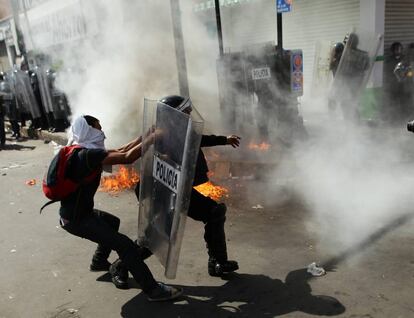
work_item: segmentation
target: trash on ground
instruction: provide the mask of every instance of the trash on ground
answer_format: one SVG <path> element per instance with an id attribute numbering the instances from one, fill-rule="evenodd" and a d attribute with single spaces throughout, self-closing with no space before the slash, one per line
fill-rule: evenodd
<path id="1" fill-rule="evenodd" d="M 258 204 L 252 207 L 254 209 L 263 209 L 264 207 L 262 205 Z"/>
<path id="2" fill-rule="evenodd" d="M 31 186 L 36 185 L 36 179 L 31 179 L 27 181 L 26 180 L 26 185 L 27 185 Z"/>
<path id="3" fill-rule="evenodd" d="M 9 253 L 14 253 L 18 250 L 15 249 L 13 249 L 9 251 L 11 252 Z"/>
<path id="4" fill-rule="evenodd" d="M 322 267 L 316 266 L 318 265 L 314 262 L 310 264 L 309 264 L 307 268 L 307 272 L 311 274 L 313 276 L 322 276 L 326 274 L 326 272 Z"/>

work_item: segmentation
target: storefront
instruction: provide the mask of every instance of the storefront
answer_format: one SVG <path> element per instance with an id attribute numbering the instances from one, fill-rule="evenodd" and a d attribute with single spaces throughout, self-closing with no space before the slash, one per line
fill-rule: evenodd
<path id="1" fill-rule="evenodd" d="M 326 76 L 329 72 L 327 64 L 319 59 L 326 59 L 328 50 L 334 43 L 342 41 L 347 33 L 359 28 L 379 34 L 384 34 L 384 12 L 385 0 L 314 0 L 310 1 L 304 0 L 292 0 L 292 11 L 283 14 L 283 48 L 288 49 L 302 49 L 304 57 L 304 80 L 305 94 L 309 94 L 321 81 L 320 74 Z M 277 45 L 276 8 L 276 0 L 240 0 L 238 1 L 222 1 L 221 14 L 223 30 L 224 51 L 236 51 L 253 44 L 271 42 Z M 211 29 L 216 25 L 207 19 L 215 19 L 214 10 L 214 1 L 196 1 L 194 9 Z M 369 86 L 380 86 L 382 81 L 382 61 L 375 64 L 374 77 L 370 82 Z M 406 0 L 393 1 L 394 2 L 411 2 L 414 9 L 414 2 Z M 382 47 L 378 55 L 383 56 Z"/>
<path id="2" fill-rule="evenodd" d="M 414 43 L 414 1 L 410 0 L 385 0 L 385 22 L 384 43 L 385 51 L 387 54 L 392 43 L 397 41 L 402 43 L 405 48 L 407 48 L 409 44 Z"/>
<path id="3" fill-rule="evenodd" d="M 20 53 L 18 49 L 16 38 L 16 33 L 14 25 L 14 20 L 10 17 L 0 20 L 0 71 L 6 72 L 11 69 L 16 57 Z"/>

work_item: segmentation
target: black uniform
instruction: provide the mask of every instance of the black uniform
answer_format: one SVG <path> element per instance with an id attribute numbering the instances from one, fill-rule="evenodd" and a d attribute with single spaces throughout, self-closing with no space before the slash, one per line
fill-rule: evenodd
<path id="1" fill-rule="evenodd" d="M 384 87 L 386 96 L 383 114 L 384 114 L 384 119 L 391 124 L 395 124 L 399 125 L 410 119 L 411 105 L 412 100 L 411 97 L 411 79 L 405 78 L 407 79 L 398 80 L 394 73 L 397 64 L 406 62 L 404 56 L 397 56 L 391 55 L 386 58 L 384 62 Z"/>
<path id="2" fill-rule="evenodd" d="M 188 216 L 197 221 L 202 221 L 205 225 L 204 239 L 207 247 L 209 258 L 209 273 L 213 276 L 219 276 L 225 272 L 233 271 L 238 269 L 237 262 L 228 260 L 226 241 L 224 226 L 226 218 L 226 207 L 224 203 L 218 203 L 212 199 L 203 195 L 192 187 Z M 208 165 L 201 147 L 208 147 L 227 144 L 227 136 L 203 135 L 201 140 L 194 177 L 193 186 L 197 186 L 209 181 L 208 174 Z M 139 182 L 134 190 L 139 201 Z M 152 253 L 147 249 L 147 257 Z"/>
<path id="3" fill-rule="evenodd" d="M 4 96 L 0 96 L 0 150 L 4 148 L 6 139 L 5 137 L 5 133 L 4 116 L 3 97 Z"/>
<path id="4" fill-rule="evenodd" d="M 210 198 L 203 195 L 193 188 L 188 212 L 188 216 L 197 221 L 202 221 L 205 225 L 205 231 L 204 238 L 207 245 L 209 258 L 214 258 L 220 262 L 227 261 L 227 252 L 224 228 L 226 208 L 224 204 L 219 204 Z M 208 166 L 203 152 L 201 148 L 198 155 L 193 186 L 196 186 L 204 183 L 208 181 Z M 227 141 L 227 136 L 203 135 L 201 141 L 200 147 L 208 147 L 220 145 L 226 145 Z"/>

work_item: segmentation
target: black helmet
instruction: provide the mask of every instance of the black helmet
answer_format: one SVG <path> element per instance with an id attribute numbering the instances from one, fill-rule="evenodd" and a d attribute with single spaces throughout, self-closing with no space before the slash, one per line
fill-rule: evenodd
<path id="1" fill-rule="evenodd" d="M 344 43 L 350 42 L 348 43 L 349 47 L 356 49 L 358 46 L 359 42 L 359 38 L 357 34 L 353 32 L 348 35 L 347 36 L 345 41 L 344 39 Z"/>
<path id="2" fill-rule="evenodd" d="M 337 42 L 339 43 L 334 44 L 333 48 L 336 55 L 338 55 L 342 53 L 344 49 L 344 44 L 341 42 Z"/>
<path id="3" fill-rule="evenodd" d="M 398 57 L 402 56 L 403 46 L 400 42 L 393 42 L 391 45 L 390 50 L 392 55 Z"/>
<path id="4" fill-rule="evenodd" d="M 183 112 L 187 112 L 192 110 L 192 103 L 190 98 L 176 95 L 168 95 L 170 96 L 166 96 L 158 101 L 169 106 L 179 111 Z"/>

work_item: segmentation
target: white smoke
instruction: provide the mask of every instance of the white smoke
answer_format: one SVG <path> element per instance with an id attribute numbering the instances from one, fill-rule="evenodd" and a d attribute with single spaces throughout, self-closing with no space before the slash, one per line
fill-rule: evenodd
<path id="1" fill-rule="evenodd" d="M 274 156 L 279 157 L 282 151 L 286 160 L 280 163 L 278 169 L 268 173 L 277 184 L 270 182 L 260 185 L 268 189 L 267 203 L 278 203 L 287 198 L 279 185 L 288 179 L 292 190 L 298 192 L 311 212 L 312 219 L 308 227 L 318 238 L 321 251 L 331 252 L 355 245 L 383 224 L 404 213 L 414 202 L 410 193 L 414 185 L 414 178 L 410 177 L 411 168 L 406 155 L 411 141 L 404 138 L 412 137 L 402 130 L 385 130 L 381 127 L 367 128 L 328 119 L 326 110 L 317 120 L 304 116 L 311 136 L 308 143 L 291 149 L 278 147 Z M 96 15 L 98 21 L 103 21 L 99 34 L 70 51 L 63 58 L 64 65 L 75 68 L 80 64 L 86 71 L 81 77 L 75 72 L 62 73 L 57 85 L 67 92 L 75 115 L 83 113 L 94 115 L 100 119 L 111 144 L 119 144 L 140 131 L 143 97 L 157 99 L 165 95 L 178 93 L 177 72 L 169 2 L 160 0 L 133 2 L 118 6 L 109 0 L 101 0 Z M 213 133 L 219 134 L 229 128 L 220 125 L 222 117 L 219 106 L 216 67 L 218 44 L 216 34 L 212 34 L 194 13 L 191 3 L 181 1 L 183 30 L 191 98 L 206 121 L 206 128 L 214 128 Z M 310 100 L 306 100 L 303 109 L 322 109 Z M 225 45 L 231 30 L 226 28 L 225 11 L 223 21 Z M 248 10 L 250 15 L 240 21 L 251 21 L 256 19 L 253 11 Z M 251 131 L 242 136 L 242 142 L 248 142 L 250 136 L 257 132 Z M 258 39 L 257 42 L 267 42 L 274 39 Z M 240 42 L 227 44 L 242 46 L 246 44 Z M 214 9 L 208 13 L 214 21 Z"/>
<path id="2" fill-rule="evenodd" d="M 144 98 L 156 99 L 169 94 L 176 94 L 178 90 L 177 71 L 175 60 L 174 42 L 171 24 L 171 13 L 169 5 L 165 6 L 165 1 L 157 0 L 139 2 L 123 1 L 115 3 L 109 0 L 101 0 L 89 8 L 94 20 L 99 21 L 99 32 L 95 35 L 83 40 L 81 44 L 71 50 L 67 50 L 62 59 L 64 67 L 70 68 L 70 72 L 62 72 L 56 84 L 68 94 L 74 116 L 82 114 L 89 114 L 99 118 L 108 137 L 109 145 L 118 145 L 141 133 L 142 117 L 142 111 Z M 83 68 L 83 74 L 79 75 L 77 68 Z"/>
<path id="3" fill-rule="evenodd" d="M 403 153 L 409 149 L 402 149 L 404 138 L 402 130 L 386 130 L 382 127 L 362 127 L 349 124 L 344 126 L 325 123 L 326 127 L 317 138 L 313 139 L 307 146 L 295 150 L 296 172 L 295 184 L 296 190 L 302 194 L 314 218 L 310 224 L 310 229 L 318 234 L 321 248 L 336 252 L 356 245 L 382 226 L 407 212 L 414 202 L 411 192 L 414 185 L 414 179 L 406 172 L 411 170 L 409 162 L 403 162 Z M 405 139 L 405 147 L 410 144 Z"/>

